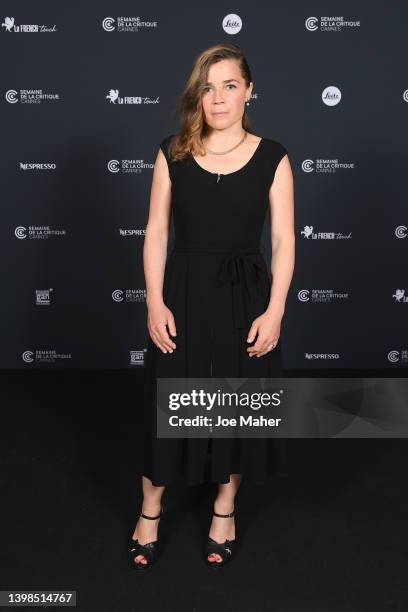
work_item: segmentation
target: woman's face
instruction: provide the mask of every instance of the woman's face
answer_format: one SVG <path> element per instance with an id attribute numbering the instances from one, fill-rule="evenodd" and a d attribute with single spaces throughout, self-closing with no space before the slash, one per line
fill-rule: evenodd
<path id="1" fill-rule="evenodd" d="M 250 98 L 253 86 L 252 81 L 248 89 L 240 71 L 238 61 L 233 59 L 224 59 L 210 66 L 208 74 L 208 81 L 204 88 L 202 95 L 202 102 L 206 123 L 214 129 L 223 129 L 228 127 L 237 122 L 242 123 L 242 119 L 245 109 L 245 103 Z"/>

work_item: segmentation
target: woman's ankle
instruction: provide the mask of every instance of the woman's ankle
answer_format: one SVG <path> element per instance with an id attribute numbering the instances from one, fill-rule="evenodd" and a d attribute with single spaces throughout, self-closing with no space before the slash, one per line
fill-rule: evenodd
<path id="1" fill-rule="evenodd" d="M 162 504 L 161 500 L 143 500 L 142 507 L 142 513 L 143 513 L 149 516 L 155 516 L 159 515 L 161 510 Z"/>
<path id="2" fill-rule="evenodd" d="M 216 498 L 214 502 L 214 511 L 221 514 L 227 514 L 231 513 L 234 509 L 234 498 Z"/>

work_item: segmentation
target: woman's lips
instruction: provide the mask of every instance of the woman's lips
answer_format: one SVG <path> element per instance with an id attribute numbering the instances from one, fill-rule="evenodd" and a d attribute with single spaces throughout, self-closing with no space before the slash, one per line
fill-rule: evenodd
<path id="1" fill-rule="evenodd" d="M 215 115 L 223 115 L 228 113 L 225 111 L 220 112 L 222 111 L 213 113 Z"/>

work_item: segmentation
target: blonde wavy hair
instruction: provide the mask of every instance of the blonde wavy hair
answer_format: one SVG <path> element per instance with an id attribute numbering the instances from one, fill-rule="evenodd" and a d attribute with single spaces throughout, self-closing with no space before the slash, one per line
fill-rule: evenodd
<path id="1" fill-rule="evenodd" d="M 171 158 L 175 161 L 183 159 L 191 153 L 204 155 L 205 151 L 201 139 L 207 134 L 208 130 L 202 106 L 202 93 L 208 79 L 208 74 L 210 66 L 224 59 L 233 59 L 238 61 L 239 67 L 247 88 L 252 80 L 250 68 L 244 55 L 238 47 L 229 43 L 222 43 L 211 46 L 200 53 L 194 61 L 190 75 L 182 92 L 177 111 L 180 118 L 181 126 L 179 132 L 173 136 L 169 144 L 168 151 Z M 242 122 L 243 129 L 247 131 L 252 130 L 245 106 Z"/>

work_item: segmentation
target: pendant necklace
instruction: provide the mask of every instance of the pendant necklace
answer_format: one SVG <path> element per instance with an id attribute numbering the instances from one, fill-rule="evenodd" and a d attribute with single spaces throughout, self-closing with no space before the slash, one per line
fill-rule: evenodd
<path id="1" fill-rule="evenodd" d="M 235 145 L 231 148 L 225 151 L 219 152 L 213 151 L 207 147 L 205 147 L 206 151 L 209 153 L 216 155 L 221 155 L 226 154 L 232 151 L 242 144 L 242 143 L 245 139 L 247 135 L 247 133 L 245 130 L 244 135 L 240 141 Z M 216 182 L 218 183 L 220 179 L 220 173 L 217 173 L 217 180 Z"/>

